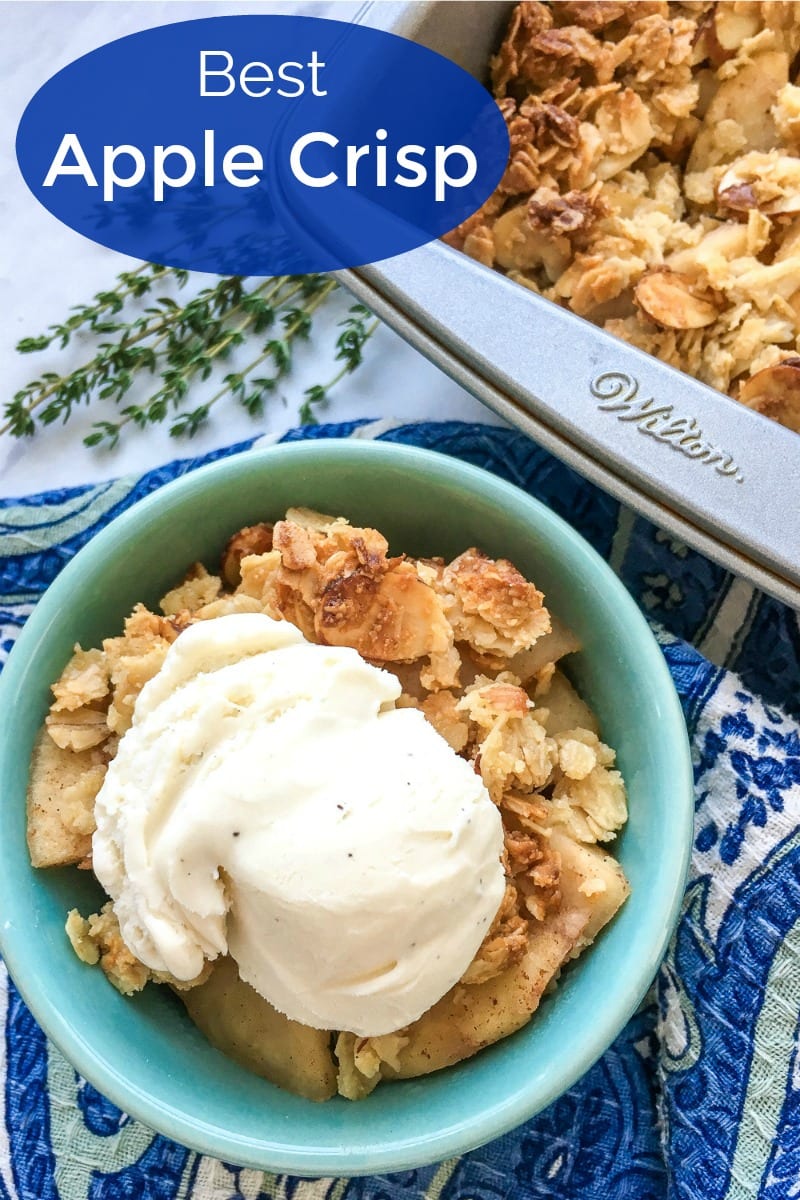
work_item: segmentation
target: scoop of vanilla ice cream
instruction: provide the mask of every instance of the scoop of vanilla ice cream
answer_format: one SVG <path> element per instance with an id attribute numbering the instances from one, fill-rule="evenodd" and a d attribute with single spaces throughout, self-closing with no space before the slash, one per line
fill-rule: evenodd
<path id="1" fill-rule="evenodd" d="M 310 1026 L 351 1031 L 363 1037 L 391 1032 L 420 1017 L 459 979 L 474 956 L 504 896 L 502 821 L 480 778 L 416 710 L 395 708 L 401 689 L 396 677 L 365 662 L 353 649 L 309 644 L 293 625 L 253 613 L 195 623 L 174 642 L 158 675 L 144 687 L 97 799 L 93 857 L 94 872 L 112 898 L 124 941 L 146 965 L 186 981 L 199 974 L 205 959 L 230 951 L 246 980 L 284 1014 Z"/>

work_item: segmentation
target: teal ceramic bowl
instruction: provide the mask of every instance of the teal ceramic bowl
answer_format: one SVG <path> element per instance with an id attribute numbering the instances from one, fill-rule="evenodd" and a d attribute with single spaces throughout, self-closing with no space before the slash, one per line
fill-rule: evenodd
<path id="1" fill-rule="evenodd" d="M 41 1026 L 79 1072 L 122 1109 L 178 1142 L 237 1164 L 307 1176 L 390 1172 L 449 1158 L 503 1134 L 549 1104 L 584 1073 L 618 1035 L 651 983 L 677 917 L 689 854 L 693 805 L 689 750 L 680 706 L 661 653 L 638 609 L 607 565 L 569 526 L 523 492 L 478 469 L 438 454 L 384 443 L 321 441 L 250 452 L 191 473 L 137 504 L 92 540 L 61 573 L 31 615 L 0 679 L 0 834 L 3 850 L 0 896 L 3 956 L 19 990 Z M 385 531 L 394 551 L 451 556 L 473 544 L 511 559 L 545 591 L 550 607 L 576 630 L 585 646 L 570 668 L 575 681 L 599 715 L 605 739 L 616 747 L 629 792 L 630 821 L 615 847 L 633 888 L 627 904 L 590 950 L 563 973 L 560 984 L 525 1029 L 459 1066 L 423 1079 L 386 1085 L 362 1103 L 303 1101 L 244 1071 L 208 1045 L 167 990 L 154 987 L 128 1000 L 74 956 L 64 933 L 65 912 L 76 905 L 89 912 L 101 895 L 90 874 L 72 869 L 35 872 L 29 863 L 25 839 L 25 795 L 31 746 L 48 707 L 49 683 L 59 675 L 77 640 L 87 647 L 116 632 L 136 600 L 154 604 L 194 559 L 214 564 L 227 537 L 243 525 L 273 517 L 298 504 L 340 514 Z"/>

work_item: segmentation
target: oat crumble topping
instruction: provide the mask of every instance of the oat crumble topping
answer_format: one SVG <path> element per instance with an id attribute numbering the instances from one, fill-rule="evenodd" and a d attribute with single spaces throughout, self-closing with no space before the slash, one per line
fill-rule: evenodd
<path id="1" fill-rule="evenodd" d="M 794 430 L 800 431 L 800 106 L 796 57 L 800 48 L 800 5 L 779 0 L 698 2 L 576 0 L 572 2 L 517 4 L 491 70 L 492 87 L 509 129 L 512 154 L 496 193 L 444 240 L 531 289 Z"/>

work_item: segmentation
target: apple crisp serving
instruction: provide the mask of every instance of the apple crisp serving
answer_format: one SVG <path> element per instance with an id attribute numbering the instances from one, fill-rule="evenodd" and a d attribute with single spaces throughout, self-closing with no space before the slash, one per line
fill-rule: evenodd
<path id="1" fill-rule="evenodd" d="M 796 58 L 800 45 L 800 5 L 791 2 L 562 0 L 557 3 L 522 2 L 515 7 L 501 47 L 491 63 L 492 88 L 507 122 L 512 147 L 508 167 L 491 199 L 444 240 L 549 299 L 794 430 L 800 432 L 800 102 Z"/>
<path id="2" fill-rule="evenodd" d="M 35 867 L 75 865 L 91 870 L 96 798 L 121 740 L 132 725 L 137 697 L 158 674 L 170 648 L 190 626 L 218 617 L 256 612 L 293 625 L 313 644 L 355 649 L 363 659 L 395 675 L 403 689 L 397 706 L 419 710 L 457 755 L 471 763 L 503 819 L 505 892 L 493 922 L 463 977 L 415 1022 L 390 1034 L 372 1037 L 315 1029 L 285 1017 L 239 976 L 234 960 L 226 955 L 207 962 L 196 978 L 182 981 L 144 965 L 124 942 L 112 901 L 87 918 L 72 910 L 65 928 L 80 959 L 100 966 L 114 986 L 129 995 L 152 981 L 174 986 L 195 1023 L 219 1049 L 273 1082 L 312 1099 L 365 1097 L 381 1081 L 422 1075 L 461 1061 L 525 1025 L 563 966 L 588 946 L 625 900 L 629 888 L 619 864 L 603 849 L 627 820 L 626 792 L 612 749 L 602 741 L 596 718 L 560 668 L 561 659 L 581 648 L 572 633 L 546 610 L 543 594 L 510 563 L 470 548 L 450 562 L 391 555 L 381 533 L 305 509 L 290 509 L 282 521 L 243 528 L 228 541 L 217 575 L 197 563 L 161 601 L 159 613 L 137 605 L 119 636 L 105 639 L 100 648 L 76 650 L 52 690 L 54 699 L 34 751 L 28 797 L 28 842 Z"/>

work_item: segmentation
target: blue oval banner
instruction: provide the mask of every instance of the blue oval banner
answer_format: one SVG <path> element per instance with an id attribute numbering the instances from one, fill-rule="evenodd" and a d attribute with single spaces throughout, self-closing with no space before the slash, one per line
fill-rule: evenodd
<path id="1" fill-rule="evenodd" d="M 124 253 L 166 265 L 225 274 L 288 274 L 354 266 L 392 256 L 438 237 L 471 215 L 495 189 L 508 159 L 509 141 L 502 115 L 486 89 L 453 62 L 406 39 L 362 26 L 310 17 L 244 15 L 187 21 L 146 30 L 100 47 L 60 71 L 37 92 L 25 110 L 17 133 L 17 157 L 28 188 L 53 215 L 86 237 Z"/>

